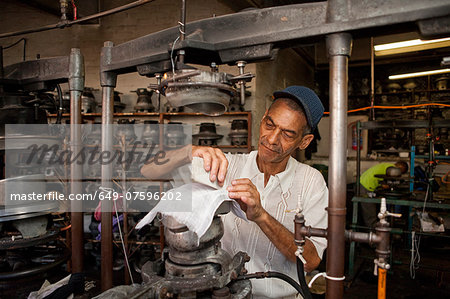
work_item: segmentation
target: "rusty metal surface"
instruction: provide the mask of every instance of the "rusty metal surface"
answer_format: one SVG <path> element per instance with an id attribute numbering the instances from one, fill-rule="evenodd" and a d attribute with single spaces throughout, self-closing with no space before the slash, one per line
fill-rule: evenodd
<path id="1" fill-rule="evenodd" d="M 210 275 L 201 275 L 197 277 L 161 277 L 155 272 L 154 265 L 150 262 L 144 265 L 142 269 L 142 277 L 144 287 L 149 286 L 147 293 L 148 298 L 165 298 L 165 296 L 172 294 L 180 294 L 188 292 L 200 292 L 223 287 L 243 273 L 244 265 L 249 259 L 246 253 L 242 252 L 238 252 L 233 258 L 231 264 L 227 269 L 222 269 L 222 274 Z M 248 285 L 241 288 L 242 291 L 249 292 Z"/>
<path id="2" fill-rule="evenodd" d="M 4 79 L 9 84 L 20 85 L 27 89 L 27 86 L 37 83 L 51 81 L 55 83 L 67 82 L 69 75 L 69 56 L 61 56 L 63 57 L 45 58 L 35 60 L 27 61 L 10 65 L 4 67 Z"/>
<path id="3" fill-rule="evenodd" d="M 70 103 L 70 137 L 70 148 L 73 153 L 79 153 L 82 147 L 81 136 L 81 125 L 82 121 L 81 114 L 81 98 L 84 87 L 84 59 L 79 49 L 72 49 L 70 54 L 69 77 Z M 72 242 L 71 246 L 72 250 L 72 273 L 78 273 L 83 271 L 84 255 L 83 228 L 83 218 L 82 207 L 82 202 L 75 201 L 71 203 L 72 211 L 77 211 L 71 213 L 71 221 L 72 225 L 71 234 Z M 82 183 L 83 167 L 80 163 L 70 163 L 70 169 L 71 173 L 70 182 L 71 194 L 83 194 L 83 188 Z"/>
<path id="4" fill-rule="evenodd" d="M 345 247 L 345 235 L 346 193 L 346 182 L 347 152 L 346 148 L 347 132 L 347 115 L 348 57 L 350 56 L 352 39 L 349 33 L 339 33 L 328 35 L 326 40 L 330 66 L 330 132 L 332 132 L 330 140 L 329 172 L 328 181 L 329 194 L 328 205 L 328 228 L 327 237 L 328 241 L 327 260 L 326 264 L 327 270 L 327 275 L 338 279 L 344 277 Z M 327 288 L 326 299 L 342 298 L 344 290 L 343 281 L 327 279 Z"/>

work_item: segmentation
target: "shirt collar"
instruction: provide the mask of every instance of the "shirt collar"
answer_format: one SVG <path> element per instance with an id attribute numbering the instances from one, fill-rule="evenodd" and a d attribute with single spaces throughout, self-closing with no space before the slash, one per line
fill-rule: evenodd
<path id="1" fill-rule="evenodd" d="M 283 193 L 284 193 L 288 192 L 292 184 L 294 178 L 295 172 L 295 164 L 296 160 L 291 157 L 290 156 L 284 171 L 277 174 L 274 176 L 278 177 L 281 187 Z"/>
<path id="2" fill-rule="evenodd" d="M 247 160 L 242 172 L 241 177 L 246 178 L 252 179 L 261 173 L 258 168 L 256 161 L 257 153 L 257 151 L 253 151 L 249 153 L 249 159 Z"/>
<path id="3" fill-rule="evenodd" d="M 295 158 L 289 157 L 285 170 L 275 175 L 281 187 L 283 193 L 287 193 L 291 185 L 294 177 L 295 171 Z M 242 173 L 242 177 L 252 179 L 256 177 L 257 175 L 262 174 L 257 165 L 256 159 L 257 155 L 257 151 L 253 151 L 249 154 L 249 158 L 247 161 Z"/>

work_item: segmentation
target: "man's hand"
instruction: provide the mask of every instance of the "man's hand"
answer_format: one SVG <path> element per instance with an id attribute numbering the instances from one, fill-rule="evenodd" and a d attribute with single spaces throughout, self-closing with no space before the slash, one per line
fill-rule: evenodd
<path id="1" fill-rule="evenodd" d="M 255 185 L 247 178 L 241 178 L 243 179 L 232 180 L 232 185 L 227 188 L 229 197 L 236 200 L 246 214 L 248 219 L 257 223 L 264 218 L 267 213 L 262 206 L 260 199 L 260 195 Z"/>
<path id="2" fill-rule="evenodd" d="M 224 154 L 221 150 L 217 148 L 198 146 L 192 146 L 192 157 L 199 157 L 203 159 L 204 163 L 204 168 L 206 172 L 210 172 L 210 181 L 213 182 L 217 179 L 220 186 L 224 186 L 223 185 L 227 171 L 228 165 L 228 161 Z"/>

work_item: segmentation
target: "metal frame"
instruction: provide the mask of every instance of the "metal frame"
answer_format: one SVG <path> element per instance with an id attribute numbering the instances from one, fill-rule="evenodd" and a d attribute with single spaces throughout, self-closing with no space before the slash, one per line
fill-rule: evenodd
<path id="1" fill-rule="evenodd" d="M 151 76 L 171 69 L 170 55 L 173 46 L 175 54 L 183 49 L 183 62 L 208 65 L 212 62 L 219 64 L 233 64 L 239 60 L 254 62 L 273 58 L 278 49 L 316 41 L 326 36 L 330 63 L 330 74 L 331 140 L 329 192 L 329 212 L 327 276 L 339 278 L 344 274 L 344 253 L 345 209 L 346 145 L 348 56 L 350 55 L 351 41 L 350 33 L 354 35 L 365 34 L 376 35 L 392 29 L 410 31 L 416 22 L 422 34 L 429 35 L 449 33 L 450 3 L 446 0 L 425 1 L 419 0 L 409 0 L 406 6 L 403 1 L 387 0 L 329 0 L 325 2 L 290 5 L 243 12 L 188 23 L 185 28 L 186 38 L 172 46 L 179 34 L 179 28 L 175 27 L 141 37 L 116 46 L 107 41 L 102 50 L 100 71 L 103 94 L 103 124 L 112 124 L 112 92 L 116 85 L 117 75 L 137 71 L 140 75 Z M 111 286 L 112 256 L 102 256 L 102 286 L 104 290 Z M 343 281 L 327 279 L 327 298 L 343 298 Z M 102 170 L 102 184 L 105 188 L 111 184 L 111 172 L 105 166 Z M 108 150 L 111 131 L 103 129 L 103 150 Z M 113 245 L 106 242 L 108 232 L 102 230 L 102 252 Z M 108 227 L 110 217 L 105 214 L 105 218 L 104 227 Z M 183 65 L 179 62 L 177 67 Z"/>
<path id="2" fill-rule="evenodd" d="M 79 124 L 81 124 L 81 97 L 84 87 L 84 64 L 82 55 L 80 49 L 76 48 L 72 48 L 69 56 L 65 56 L 28 61 L 23 62 L 11 65 L 5 67 L 1 66 L 3 76 L 0 80 L 0 85 L 8 86 L 19 87 L 27 91 L 34 91 L 47 90 L 55 84 L 59 83 L 68 82 L 70 94 L 71 112 L 70 125 L 71 123 L 71 151 L 76 152 L 81 144 L 81 133 Z M 72 271 L 73 273 L 82 272 L 83 268 L 84 245 L 83 242 L 83 213 L 79 212 L 72 212 L 71 215 Z M 82 172 L 82 166 L 77 163 L 71 163 L 71 177 L 70 181 L 71 189 L 71 193 L 76 194 L 82 193 L 82 184 L 81 180 Z M 80 207 L 72 206 L 73 211 L 81 211 Z M 71 203 L 78 206 L 81 203 Z"/>

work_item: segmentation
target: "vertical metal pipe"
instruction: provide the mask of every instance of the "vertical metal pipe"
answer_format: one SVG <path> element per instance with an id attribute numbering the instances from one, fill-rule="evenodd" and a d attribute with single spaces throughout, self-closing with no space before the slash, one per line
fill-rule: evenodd
<path id="1" fill-rule="evenodd" d="M 240 90 L 240 105 L 243 106 L 244 106 L 245 102 L 245 80 L 241 80 L 240 82 L 239 80 Z M 245 61 L 237 61 L 236 63 L 239 69 L 239 74 L 242 75 L 244 74 L 244 70 L 246 63 Z"/>
<path id="2" fill-rule="evenodd" d="M 374 40 L 372 36 L 370 45 L 371 49 L 371 80 L 370 99 L 370 103 L 371 107 L 370 114 L 370 120 L 375 120 L 375 112 L 374 108 L 375 94 L 375 87 L 374 80 L 375 82 L 374 73 Z"/>
<path id="3" fill-rule="evenodd" d="M 112 287 L 113 259 L 112 217 L 112 201 L 107 199 L 102 201 L 102 207 L 101 222 L 102 226 L 101 235 L 101 289 L 104 291 Z M 108 72 L 101 72 L 102 100 L 102 152 L 111 155 L 113 154 L 113 119 L 114 103 L 113 99 L 114 89 L 116 85 L 117 74 Z M 113 165 L 112 163 L 102 163 L 101 185 L 103 190 L 112 190 L 113 185 L 112 181 Z M 105 42 L 103 47 L 101 60 L 102 64 L 107 64 L 111 57 L 111 49 L 113 46 L 113 42 Z"/>
<path id="4" fill-rule="evenodd" d="M 186 14 L 186 0 L 182 0 L 181 15 L 181 25 L 180 23 L 181 33 L 180 39 L 181 41 L 185 40 L 185 32 Z"/>
<path id="5" fill-rule="evenodd" d="M 329 58 L 330 68 L 330 141 L 331 145 L 329 161 L 329 195 L 328 218 L 328 240 L 327 263 L 327 275 L 338 279 L 344 277 L 345 245 L 345 226 L 346 200 L 347 130 L 347 101 L 348 67 L 348 59 L 351 49 L 351 34 L 343 33 L 328 35 L 326 39 Z M 326 298 L 343 298 L 343 281 L 327 279 L 327 287 Z"/>
<path id="6" fill-rule="evenodd" d="M 357 136 L 357 151 L 356 170 L 356 180 L 357 178 L 356 185 L 356 195 L 359 196 L 360 196 L 360 183 L 361 169 L 360 165 L 361 161 L 361 149 L 360 145 L 361 133 L 361 122 L 359 121 L 358 120 L 356 124 Z"/>
<path id="7" fill-rule="evenodd" d="M 126 200 L 127 181 L 127 177 L 126 170 L 127 159 L 123 158 L 121 173 L 122 179 L 121 184 L 123 204 L 123 240 L 124 244 L 123 244 L 125 260 L 124 267 L 124 273 L 125 277 L 124 281 L 126 285 L 130 284 L 130 280 L 131 278 L 129 269 L 128 258 L 127 258 L 129 250 L 128 249 L 128 206 L 127 208 L 128 203 Z M 121 137 L 121 149 L 125 157 L 127 151 L 127 143 L 125 133 Z M 131 126 L 129 124 L 125 126 Z M 117 224 L 120 225 L 120 222 Z"/>
<path id="8" fill-rule="evenodd" d="M 186 14 L 186 0 L 182 0 L 181 14 L 180 35 L 180 41 L 184 41 L 185 39 L 185 32 Z M 184 63 L 184 51 L 180 51 L 179 57 L 179 61 L 182 63 Z"/>
<path id="9" fill-rule="evenodd" d="M 161 103 L 161 95 L 159 91 L 157 93 L 157 97 L 158 107 L 156 111 L 160 113 L 165 112 L 162 110 Z M 158 87 L 160 86 L 162 78 L 162 74 L 160 73 L 155 73 L 155 79 L 156 77 Z"/>
<path id="10" fill-rule="evenodd" d="M 112 287 L 113 246 L 112 229 L 112 202 L 109 200 L 102 201 L 101 226 L 101 284 L 102 292 Z M 108 152 L 112 154 L 113 143 L 112 140 L 113 106 L 113 92 L 114 88 L 110 86 L 102 86 L 102 153 Z M 102 163 L 101 170 L 101 185 L 104 190 L 110 190 L 112 187 L 112 163 Z"/>
<path id="11" fill-rule="evenodd" d="M 82 150 L 81 139 L 81 98 L 84 87 L 84 66 L 83 57 L 80 50 L 75 48 L 71 50 L 69 65 L 69 79 L 70 101 L 70 149 L 75 157 Z M 83 236 L 83 223 L 82 202 L 76 201 L 71 202 L 71 235 L 72 245 L 72 273 L 83 272 L 84 251 Z M 80 194 L 83 192 L 82 187 L 82 174 L 83 168 L 82 164 L 78 164 L 76 160 L 70 164 L 70 177 L 71 194 Z"/>

